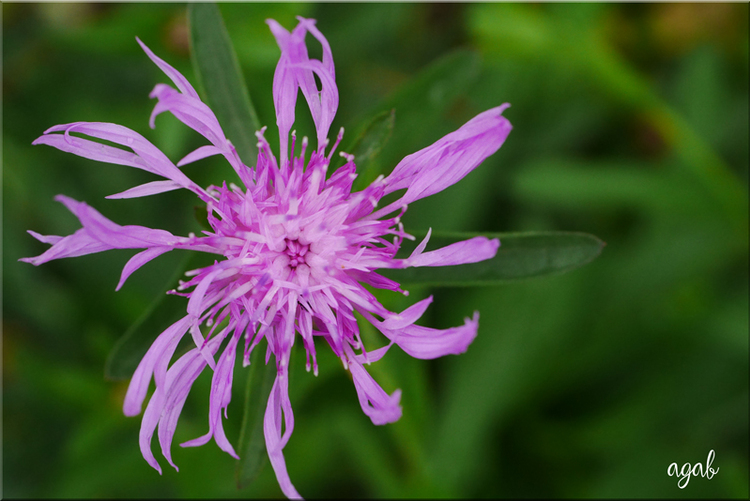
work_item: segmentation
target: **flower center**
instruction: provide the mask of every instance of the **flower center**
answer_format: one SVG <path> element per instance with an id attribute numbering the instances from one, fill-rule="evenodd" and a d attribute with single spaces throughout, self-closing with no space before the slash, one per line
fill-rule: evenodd
<path id="1" fill-rule="evenodd" d="M 296 240 L 286 239 L 286 253 L 290 260 L 289 263 L 289 267 L 293 269 L 301 264 L 306 263 L 305 256 L 309 249 L 309 245 L 302 244 Z"/>

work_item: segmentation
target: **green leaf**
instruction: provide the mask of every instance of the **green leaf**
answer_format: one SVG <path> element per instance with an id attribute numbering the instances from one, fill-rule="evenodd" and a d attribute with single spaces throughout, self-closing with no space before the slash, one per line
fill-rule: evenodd
<path id="1" fill-rule="evenodd" d="M 263 428 L 263 421 L 267 403 L 276 374 L 276 365 L 272 362 L 266 365 L 263 364 L 264 351 L 256 348 L 253 352 L 246 385 L 245 404 L 238 447 L 238 453 L 240 457 L 236 470 L 236 480 L 238 489 L 242 489 L 252 483 L 267 462 L 267 458 Z"/>
<path id="2" fill-rule="evenodd" d="M 191 253 L 186 255 L 180 262 L 172 275 L 151 303 L 149 307 L 128 329 L 116 343 L 110 352 L 105 365 L 105 378 L 111 380 L 125 380 L 131 378 L 137 366 L 158 334 L 164 331 L 164 329 L 185 315 L 185 301 L 182 297 L 165 294 L 167 290 L 173 288 L 179 279 L 188 268 L 195 255 Z"/>
<path id="3" fill-rule="evenodd" d="M 500 238 L 501 245 L 495 257 L 482 262 L 453 266 L 408 268 L 404 269 L 380 270 L 382 274 L 404 285 L 467 286 L 494 285 L 527 278 L 564 273 L 589 263 L 599 255 L 605 243 L 593 235 L 574 232 L 528 232 L 526 233 L 500 233 L 483 235 L 492 238 Z M 430 248 L 437 248 L 474 237 L 479 234 L 456 234 L 434 235 L 430 240 Z M 410 252 L 409 247 L 416 247 L 416 241 L 402 247 L 403 251 Z"/>
<path id="4" fill-rule="evenodd" d="M 239 63 L 217 5 L 213 3 L 189 3 L 188 8 L 188 17 L 190 29 L 191 56 L 197 77 L 205 93 L 209 105 L 216 115 L 227 137 L 231 140 L 243 162 L 247 165 L 254 165 L 257 154 L 255 131 L 261 128 L 249 96 Z"/>
<path id="5" fill-rule="evenodd" d="M 373 161 L 391 136 L 395 123 L 395 108 L 378 114 L 367 124 L 349 147 L 341 150 L 354 155 L 357 168 L 358 177 L 355 181 L 352 191 L 360 191 L 372 182 L 378 176 L 367 170 L 373 163 Z"/>
<path id="6" fill-rule="evenodd" d="M 484 53 L 505 59 L 517 57 L 523 53 L 551 61 L 555 64 L 567 67 L 581 79 L 601 89 L 615 102 L 644 117 L 675 152 L 685 170 L 690 172 L 706 186 L 740 235 L 746 234 L 748 223 L 748 196 L 746 184 L 702 136 L 656 92 L 657 87 L 625 61 L 619 52 L 602 36 L 601 23 L 592 20 L 604 16 L 606 11 L 595 7 L 588 11 L 592 21 L 582 23 L 574 18 L 582 12 L 576 5 L 561 5 L 545 13 L 528 5 L 508 7 L 485 3 L 472 8 L 470 25 L 480 47 L 484 47 Z M 702 85 L 702 95 L 712 95 Z"/>

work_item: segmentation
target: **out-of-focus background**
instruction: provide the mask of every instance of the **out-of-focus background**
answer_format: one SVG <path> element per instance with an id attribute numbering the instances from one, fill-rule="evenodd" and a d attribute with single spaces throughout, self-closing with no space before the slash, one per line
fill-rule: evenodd
<path id="1" fill-rule="evenodd" d="M 572 230 L 593 233 L 608 243 L 601 256 L 590 265 L 565 275 L 486 288 L 412 289 L 409 298 L 382 296 L 396 310 L 434 292 L 435 300 L 422 323 L 440 328 L 456 325 L 476 309 L 481 312 L 479 336 L 465 354 L 432 361 L 413 360 L 395 348 L 371 370 L 387 391 L 402 388 L 403 419 L 378 428 L 361 412 L 349 377 L 335 358 L 324 357 L 318 379 L 303 371 L 304 357 L 298 352 L 291 387 L 296 427 L 285 452 L 293 483 L 307 497 L 748 497 L 748 4 L 557 5 L 459 4 L 338 4 L 220 5 L 254 103 L 270 140 L 277 145 L 271 85 L 279 51 L 264 21 L 271 16 L 290 29 L 299 15 L 316 18 L 333 51 L 341 102 L 332 131 L 346 125 L 348 132 L 380 110 L 396 108 L 396 130 L 378 160 L 388 168 L 486 109 L 507 102 L 514 129 L 503 148 L 453 188 L 412 205 L 404 219 L 407 229 L 482 231 Z M 137 200 L 104 200 L 107 196 L 154 178 L 136 169 L 93 162 L 30 142 L 52 125 L 77 121 L 111 121 L 137 130 L 176 161 L 204 140 L 170 116 L 158 116 L 155 131 L 148 128 L 153 85 L 167 80 L 138 47 L 135 36 L 193 81 L 184 4 L 3 4 L 3 497 L 276 497 L 282 495 L 269 465 L 248 489 L 236 490 L 235 461 L 212 443 L 185 450 L 176 445 L 207 432 L 209 372 L 197 381 L 180 418 L 173 448 L 178 474 L 156 453 L 166 471 L 161 477 L 144 462 L 138 448 L 139 418 L 126 418 L 120 410 L 128 381 L 105 381 L 103 365 L 116 341 L 166 289 L 183 255 L 165 255 L 134 274 L 120 292 L 113 291 L 131 251 L 116 251 L 34 266 L 16 261 L 46 249 L 25 231 L 65 235 L 78 229 L 78 221 L 52 197 L 61 193 L 87 202 L 118 223 L 152 226 L 181 234 L 199 230 L 192 193 L 173 192 Z M 692 477 L 684 490 L 667 473 L 668 464 L 704 463 L 713 449 L 714 478 Z M 226 430 L 236 444 L 244 400 L 244 371 L 238 366 Z M 187 174 L 204 186 L 224 180 L 230 167 L 209 160 L 186 167 Z M 314 137 L 307 117 L 296 128 Z"/>

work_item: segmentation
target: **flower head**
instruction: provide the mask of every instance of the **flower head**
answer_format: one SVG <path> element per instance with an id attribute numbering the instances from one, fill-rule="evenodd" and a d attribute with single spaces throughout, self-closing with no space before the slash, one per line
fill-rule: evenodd
<path id="1" fill-rule="evenodd" d="M 427 359 L 464 352 L 477 334 L 478 312 L 459 327 L 440 330 L 414 325 L 433 299 L 425 298 L 398 314 L 387 310 L 363 285 L 403 292 L 397 283 L 377 273 L 376 269 L 452 265 L 481 261 L 495 256 L 500 241 L 478 237 L 425 253 L 429 233 L 407 259 L 395 258 L 406 233 L 400 220 L 409 203 L 438 192 L 460 180 L 502 145 L 512 127 L 501 114 L 508 104 L 485 111 L 434 144 L 404 158 L 387 177 L 381 176 L 361 192 L 351 192 L 356 173 L 355 157 L 342 152 L 346 163 L 328 176 L 329 165 L 343 134 L 342 130 L 330 146 L 327 135 L 339 103 L 331 47 L 312 20 L 302 18 L 291 33 L 272 20 L 267 21 L 282 53 L 273 80 L 273 95 L 280 138 L 280 154 L 276 158 L 264 137 L 265 127 L 257 132 L 259 151 L 255 168 L 244 165 L 210 108 L 202 102 L 190 82 L 138 40 L 145 52 L 175 85 L 157 84 L 150 96 L 158 100 L 151 117 L 168 111 L 211 143 L 192 152 L 175 164 L 141 135 L 122 126 L 106 123 L 73 123 L 51 127 L 33 144 L 45 144 L 86 158 L 143 169 L 163 178 L 107 198 L 136 198 L 185 187 L 205 202 L 211 231 L 182 238 L 163 230 L 115 224 L 86 204 L 59 194 L 56 198 L 81 220 L 82 228 L 66 237 L 31 235 L 52 246 L 40 256 L 21 259 L 36 265 L 52 260 L 120 248 L 144 249 L 126 263 L 116 289 L 121 287 L 130 274 L 154 258 L 173 249 L 189 249 L 221 255 L 211 266 L 187 272 L 187 279 L 172 293 L 188 297 L 187 314 L 158 336 L 135 371 L 124 401 L 124 414 L 139 415 L 152 377 L 156 386 L 144 413 L 140 434 L 141 451 L 147 462 L 161 472 L 150 446 L 155 430 L 164 456 L 173 465 L 170 449 L 178 417 L 193 383 L 207 365 L 212 371 L 208 433 L 181 445 L 200 446 L 213 438 L 221 449 L 238 457 L 223 430 L 221 413 L 230 404 L 233 369 L 239 343 L 243 343 L 242 360 L 247 366 L 252 350 L 265 338 L 267 364 L 272 353 L 278 370 L 265 411 L 264 432 L 268 454 L 282 490 L 288 497 L 299 497 L 289 478 L 282 452 L 293 430 L 294 420 L 288 393 L 288 365 L 293 344 L 298 338 L 307 353 L 307 370 L 318 371 L 314 338 L 322 338 L 349 371 L 362 409 L 376 425 L 393 422 L 401 418 L 400 389 L 389 396 L 366 371 L 363 364 L 379 360 L 394 343 L 413 357 Z M 177 168 L 212 155 L 223 155 L 245 186 L 228 185 L 199 187 Z M 299 89 L 309 106 L 317 133 L 316 149 L 310 148 L 306 137 L 298 141 L 292 128 Z M 367 352 L 360 338 L 355 312 L 363 316 L 391 341 L 387 346 Z M 322 60 L 310 59 L 304 42 L 308 32 L 322 45 Z M 196 346 L 170 365 L 178 343 L 189 332 Z M 378 209 L 380 198 L 399 190 L 406 190 L 396 201 Z M 73 133 L 122 145 L 131 151 L 81 137 Z"/>

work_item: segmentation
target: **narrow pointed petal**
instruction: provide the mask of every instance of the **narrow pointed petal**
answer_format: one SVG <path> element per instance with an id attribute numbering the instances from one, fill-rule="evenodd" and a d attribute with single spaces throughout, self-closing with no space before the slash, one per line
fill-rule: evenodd
<path id="1" fill-rule="evenodd" d="M 416 252 L 410 257 L 402 261 L 403 267 L 440 266 L 446 266 L 473 263 L 493 258 L 496 254 L 500 244 L 499 239 L 489 239 L 485 237 L 475 237 L 470 239 L 452 244 L 442 248 L 435 250 L 418 254 Z"/>
<path id="2" fill-rule="evenodd" d="M 198 148 L 181 159 L 176 165 L 179 167 L 181 167 L 190 163 L 203 159 L 214 155 L 221 154 L 221 151 L 216 147 L 212 145 L 206 145 Z"/>
<path id="3" fill-rule="evenodd" d="M 115 290 L 119 291 L 129 276 L 135 271 L 153 259 L 173 249 L 170 247 L 152 247 L 137 254 L 130 259 L 123 268 L 120 279 Z"/>
<path id="4" fill-rule="evenodd" d="M 300 23 L 298 27 L 310 32 L 321 44 L 323 51 L 323 60 L 300 59 L 296 62 L 300 68 L 307 70 L 303 73 L 298 74 L 300 87 L 308 103 L 316 127 L 318 144 L 318 149 L 325 143 L 332 122 L 338 107 L 339 96 L 337 87 L 335 83 L 335 72 L 331 48 L 324 36 L 315 26 L 314 20 L 297 17 Z M 317 88 L 313 73 L 321 80 L 321 89 Z M 306 51 L 298 53 L 307 56 Z M 304 46 L 304 33 L 301 41 Z"/>
<path id="5" fill-rule="evenodd" d="M 182 188 L 180 184 L 170 180 L 165 180 L 163 181 L 157 181 L 146 183 L 116 194 L 110 195 L 104 198 L 111 199 L 123 199 L 136 198 L 158 194 Z"/>
<path id="6" fill-rule="evenodd" d="M 158 437 L 162 453 L 172 467 L 178 470 L 171 456 L 171 445 L 179 416 L 192 386 L 205 367 L 206 363 L 200 351 L 196 347 L 179 359 L 168 372 L 168 379 L 165 402 L 158 428 Z M 175 371 L 175 376 L 171 377 L 171 371 Z M 184 364 L 180 363 L 184 358 Z"/>
<path id="7" fill-rule="evenodd" d="M 280 139 L 280 151 L 279 162 L 284 163 L 289 161 L 288 143 L 289 135 L 295 119 L 295 109 L 298 87 L 296 71 L 292 66 L 289 53 L 292 49 L 290 39 L 292 35 L 275 20 L 267 19 L 266 22 L 269 26 L 281 50 L 281 55 L 276 67 L 273 80 L 273 97 Z"/>
<path id="8" fill-rule="evenodd" d="M 388 330 L 381 325 L 375 324 L 387 337 L 413 357 L 421 359 L 432 359 L 451 354 L 460 354 L 465 352 L 477 334 L 479 314 L 475 312 L 472 319 L 465 319 L 465 325 L 442 330 L 414 325 L 410 325 L 400 330 Z"/>
<path id="9" fill-rule="evenodd" d="M 52 245 L 60 241 L 64 237 L 60 236 L 49 235 L 45 236 L 31 230 L 27 230 L 27 234 L 28 233 L 38 240 L 44 243 L 47 243 Z"/>
<path id="10" fill-rule="evenodd" d="M 158 102 L 151 115 L 150 124 L 153 129 L 155 117 L 162 112 L 170 112 L 179 120 L 209 140 L 216 149 L 223 155 L 238 174 L 242 175 L 246 169 L 235 150 L 226 137 L 213 111 L 198 98 L 180 93 L 168 85 L 158 84 L 151 93 L 150 97 L 157 98 Z M 199 149 L 197 151 L 206 152 Z"/>
<path id="11" fill-rule="evenodd" d="M 205 435 L 181 444 L 182 447 L 187 447 L 204 445 L 213 436 L 221 449 L 237 459 L 239 458 L 234 449 L 225 436 L 221 419 L 221 411 L 227 408 L 231 400 L 231 392 L 233 373 L 236 355 L 236 350 L 241 331 L 240 329 L 233 335 L 216 366 L 211 387 L 209 418 L 209 432 Z"/>
<path id="12" fill-rule="evenodd" d="M 64 132 L 64 140 L 77 148 L 66 150 L 81 156 L 96 160 L 138 167 L 176 182 L 185 188 L 200 192 L 196 185 L 169 160 L 161 151 L 139 134 L 125 127 L 116 124 L 96 122 L 79 122 L 54 126 L 47 130 L 44 134 L 49 134 L 53 132 Z M 112 151 L 117 149 L 91 141 L 81 142 L 70 136 L 70 132 L 76 132 L 131 148 L 140 160 L 134 161 L 131 156 L 118 154 Z M 46 143 L 40 137 L 34 144 L 48 144 L 63 149 L 59 140 L 54 144 Z M 118 157 L 120 161 L 112 162 L 102 157 L 103 153 L 108 157 Z"/>
<path id="13" fill-rule="evenodd" d="M 143 248 L 155 246 L 167 246 L 172 247 L 187 240 L 182 237 L 177 237 L 164 230 L 158 230 L 136 225 L 120 226 L 110 220 L 84 202 L 79 202 L 63 195 L 59 195 L 54 198 L 65 205 L 81 222 L 90 237 L 108 245 L 108 248 Z"/>
<path id="14" fill-rule="evenodd" d="M 186 78 L 170 65 L 157 56 L 136 36 L 137 41 L 147 55 L 172 81 L 178 88 L 182 92 L 199 100 L 198 94 Z"/>
<path id="15" fill-rule="evenodd" d="M 277 375 L 270 394 L 264 418 L 264 434 L 269 458 L 282 491 L 289 499 L 301 499 L 301 497 L 291 482 L 283 454 L 283 449 L 285 442 L 282 432 L 282 415 L 285 423 L 284 436 L 291 435 L 294 424 L 294 420 L 288 394 L 288 375 L 283 369 Z"/>
<path id="16" fill-rule="evenodd" d="M 61 134 L 46 134 L 41 136 L 32 142 L 33 145 L 43 144 L 86 158 L 107 163 L 129 166 L 152 172 L 155 172 L 134 153 L 93 141 L 74 136 L 68 136 Z"/>
<path id="17" fill-rule="evenodd" d="M 427 308 L 433 301 L 433 296 L 429 296 L 429 297 L 416 303 L 399 314 L 393 314 L 385 319 L 382 323 L 383 327 L 390 330 L 398 330 L 414 323 L 421 317 Z"/>
<path id="18" fill-rule="evenodd" d="M 142 359 L 133 375 L 124 400 L 123 411 L 126 416 L 134 416 L 139 414 L 148 389 L 149 384 L 156 371 L 156 378 L 157 387 L 163 386 L 166 373 L 166 365 L 171 358 L 179 342 L 188 330 L 190 318 L 186 316 L 173 324 L 158 336 Z M 158 370 L 157 365 L 162 365 L 162 370 Z"/>
<path id="19" fill-rule="evenodd" d="M 502 112 L 510 105 L 506 104 L 481 113 L 457 130 L 445 136 L 432 145 L 406 157 L 396 166 L 391 174 L 384 180 L 387 186 L 385 194 L 406 188 L 407 192 L 400 201 L 401 204 L 407 204 L 441 191 L 459 181 L 482 162 L 485 158 L 497 151 L 504 142 L 512 128 L 510 122 L 502 116 Z"/>
<path id="20" fill-rule="evenodd" d="M 139 444 L 142 455 L 149 465 L 156 469 L 161 476 L 162 473 L 161 468 L 154 456 L 151 447 L 151 442 L 153 434 L 157 427 L 164 404 L 165 399 L 163 390 L 157 388 L 150 400 L 144 413 L 139 433 Z M 125 415 L 130 415 L 126 411 Z"/>
<path id="21" fill-rule="evenodd" d="M 388 395 L 375 381 L 356 359 L 349 358 L 349 367 L 357 393 L 363 412 L 371 418 L 374 425 L 381 425 L 394 422 L 401 418 L 402 411 L 400 403 L 401 390 L 395 390 L 392 395 Z"/>
<path id="22" fill-rule="evenodd" d="M 49 249 L 39 256 L 18 259 L 21 261 L 29 263 L 37 266 L 52 260 L 71 257 L 75 257 L 105 251 L 114 248 L 110 245 L 102 242 L 92 237 L 85 229 L 81 228 L 72 234 L 55 241 L 53 245 Z"/>
<path id="23" fill-rule="evenodd" d="M 273 20 L 266 20 L 277 41 L 282 53 L 274 75 L 274 99 L 281 142 L 281 159 L 286 159 L 288 135 L 294 120 L 294 109 L 299 88 L 307 101 L 316 129 L 319 149 L 327 143 L 327 136 L 338 106 L 338 91 L 335 81 L 335 73 L 330 46 L 324 36 L 315 27 L 314 21 L 300 17 L 298 26 L 290 33 Z M 309 59 L 304 37 L 309 30 L 321 44 L 323 49 L 323 60 Z M 317 86 L 314 74 L 320 79 L 321 89 Z"/>

